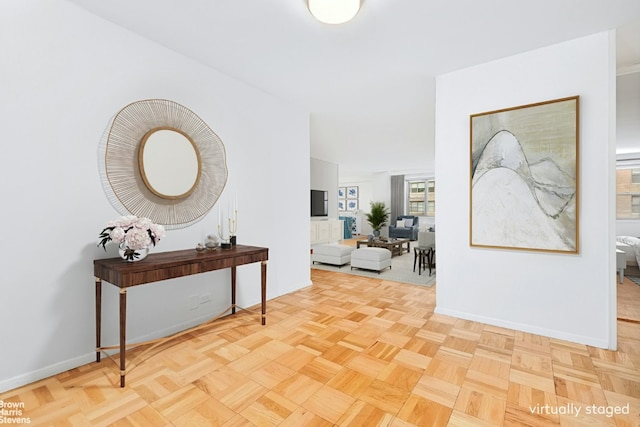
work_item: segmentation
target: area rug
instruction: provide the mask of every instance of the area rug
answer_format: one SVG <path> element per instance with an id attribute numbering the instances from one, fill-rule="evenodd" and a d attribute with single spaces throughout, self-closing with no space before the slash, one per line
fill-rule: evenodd
<path id="1" fill-rule="evenodd" d="M 625 277 L 629 279 L 634 283 L 637 285 L 640 285 L 640 277 L 636 276 L 631 276 L 625 275 Z"/>
<path id="2" fill-rule="evenodd" d="M 435 268 L 430 277 L 428 270 L 424 271 L 419 276 L 416 265 L 416 272 L 413 272 L 413 263 L 414 257 L 412 253 L 404 253 L 403 255 L 392 257 L 392 262 L 391 269 L 387 268 L 378 274 L 378 272 L 366 270 L 356 269 L 352 270 L 349 264 L 340 267 L 328 264 L 311 263 L 311 268 L 339 272 L 384 280 L 401 282 L 430 287 L 436 284 Z"/>

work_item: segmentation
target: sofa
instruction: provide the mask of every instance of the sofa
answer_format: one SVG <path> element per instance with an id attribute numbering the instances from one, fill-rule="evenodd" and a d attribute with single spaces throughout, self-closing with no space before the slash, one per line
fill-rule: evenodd
<path id="1" fill-rule="evenodd" d="M 389 226 L 389 238 L 402 238 L 409 239 L 413 241 L 417 240 L 418 236 L 419 221 L 419 217 L 415 216 L 407 215 L 398 216 L 395 222 L 392 221 Z"/>

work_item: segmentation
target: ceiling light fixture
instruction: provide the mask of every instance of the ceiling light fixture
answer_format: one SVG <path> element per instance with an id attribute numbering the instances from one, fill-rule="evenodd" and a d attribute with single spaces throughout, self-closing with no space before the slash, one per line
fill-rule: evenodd
<path id="1" fill-rule="evenodd" d="M 341 24 L 349 21 L 357 14 L 360 8 L 361 0 L 308 0 L 308 7 L 312 15 L 321 22 L 329 24 Z"/>

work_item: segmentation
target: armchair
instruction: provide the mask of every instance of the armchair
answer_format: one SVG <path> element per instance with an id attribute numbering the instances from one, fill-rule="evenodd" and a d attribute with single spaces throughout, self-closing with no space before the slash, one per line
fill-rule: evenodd
<path id="1" fill-rule="evenodd" d="M 418 227 L 419 217 L 407 215 L 398 216 L 395 222 L 389 225 L 389 238 L 405 238 L 409 239 L 413 241 L 417 240 L 418 236 Z"/>

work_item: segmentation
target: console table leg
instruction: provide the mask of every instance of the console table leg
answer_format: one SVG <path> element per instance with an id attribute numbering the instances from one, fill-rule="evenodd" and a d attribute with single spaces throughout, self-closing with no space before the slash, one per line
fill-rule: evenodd
<path id="1" fill-rule="evenodd" d="M 231 268 L 231 298 L 232 306 L 231 313 L 234 314 L 236 313 L 236 280 L 237 276 L 236 275 L 237 273 L 235 265 Z"/>
<path id="2" fill-rule="evenodd" d="M 125 344 L 126 340 L 126 297 L 127 293 L 126 288 L 121 288 L 120 291 L 120 387 L 125 387 L 125 380 L 126 358 L 126 348 Z"/>
<path id="3" fill-rule="evenodd" d="M 261 322 L 262 326 L 266 324 L 266 295 L 267 273 L 267 262 L 262 260 L 261 267 Z"/>
<path id="4" fill-rule="evenodd" d="M 96 362 L 101 362 L 101 353 L 100 349 L 101 345 L 101 312 L 102 286 L 102 281 L 99 277 L 95 277 L 95 292 L 96 330 Z"/>

